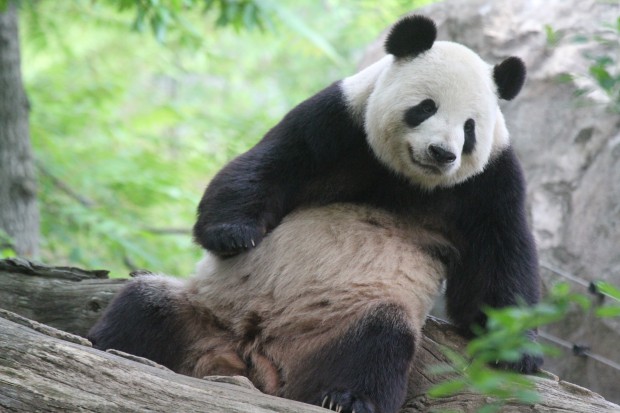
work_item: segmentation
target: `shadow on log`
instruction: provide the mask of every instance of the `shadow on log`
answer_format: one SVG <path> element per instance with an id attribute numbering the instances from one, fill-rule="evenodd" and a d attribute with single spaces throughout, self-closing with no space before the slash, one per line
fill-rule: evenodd
<path id="1" fill-rule="evenodd" d="M 103 352 L 90 347 L 90 343 L 82 337 L 124 281 L 107 279 L 107 272 L 61 267 L 47 267 L 16 259 L 0 260 L 0 307 L 5 309 L 0 311 L 0 411 L 17 412 L 43 411 L 48 412 L 83 411 L 101 412 L 136 411 L 169 412 L 173 411 L 221 413 L 226 412 L 326 412 L 321 408 L 262 394 L 243 377 L 195 379 L 177 374 L 150 361 L 114 351 Z M 430 317 L 424 329 L 425 336 L 417 354 L 417 360 L 410 377 L 409 395 L 401 413 L 445 410 L 471 412 L 489 403 L 486 397 L 470 393 L 463 393 L 449 398 L 431 399 L 424 393 L 443 378 L 427 374 L 429 366 L 449 362 L 440 350 L 443 345 L 461 353 L 466 343 L 449 323 Z M 501 412 L 620 412 L 620 407 L 581 387 L 562 381 L 549 373 L 535 378 L 537 388 L 544 399 L 540 404 L 528 406 L 507 402 Z"/>

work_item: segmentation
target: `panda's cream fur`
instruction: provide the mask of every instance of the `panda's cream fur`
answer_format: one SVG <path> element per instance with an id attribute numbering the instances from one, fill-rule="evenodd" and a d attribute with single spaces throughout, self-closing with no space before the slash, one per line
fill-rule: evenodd
<path id="1" fill-rule="evenodd" d="M 429 248 L 451 249 L 449 243 L 437 234 L 423 229 L 412 220 L 403 226 L 403 219 L 373 208 L 347 204 L 334 204 L 329 206 L 302 209 L 290 214 L 263 242 L 260 249 L 225 260 L 209 253 L 200 264 L 196 276 L 189 280 L 186 287 L 188 303 L 197 308 L 209 310 L 218 320 L 226 320 L 233 349 L 251 359 L 265 358 L 272 360 L 284 383 L 293 383 L 299 361 L 315 353 L 348 330 L 365 314 L 382 305 L 394 305 L 402 309 L 411 329 L 417 337 L 446 271 L 444 263 L 428 253 Z M 193 376 L 221 373 L 208 368 L 203 371 L 192 371 Z M 272 385 L 268 390 L 272 393 L 287 395 L 286 388 L 275 391 Z M 209 348 L 208 337 L 202 345 Z M 248 329 L 253 331 L 248 341 Z"/>
<path id="2" fill-rule="evenodd" d="M 333 408 L 346 413 L 396 413 L 403 401 L 421 328 L 442 280 L 446 277 L 446 301 L 449 318 L 464 331 L 487 322 L 482 308 L 537 302 L 539 294 L 536 249 L 525 215 L 525 187 L 519 163 L 509 144 L 508 132 L 497 100 L 516 97 L 526 76 L 523 63 L 514 56 L 493 67 L 485 63 L 473 51 L 452 42 L 436 42 L 435 23 L 419 15 L 397 21 L 386 41 L 387 56 L 361 72 L 332 85 L 295 107 L 252 149 L 230 162 L 211 181 L 200 203 L 194 233 L 197 241 L 209 251 L 192 278 L 183 281 L 157 276 L 135 278 L 123 288 L 88 335 L 96 348 L 114 348 L 154 360 L 180 373 L 198 377 L 209 375 L 246 375 L 263 392 Z M 535 372 L 542 361 L 534 355 L 525 354 L 509 367 L 522 372 Z"/>

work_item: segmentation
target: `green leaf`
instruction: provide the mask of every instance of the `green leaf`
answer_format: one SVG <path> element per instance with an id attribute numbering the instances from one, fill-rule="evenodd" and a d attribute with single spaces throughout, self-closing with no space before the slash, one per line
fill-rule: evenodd
<path id="1" fill-rule="evenodd" d="M 600 64 L 597 64 L 590 67 L 590 72 L 598 83 L 604 90 L 609 91 L 613 88 L 615 84 L 615 80 L 610 74 L 604 65 Z"/>
<path id="2" fill-rule="evenodd" d="M 601 317 L 620 317 L 620 306 L 604 306 L 596 309 L 596 316 Z"/>
<path id="3" fill-rule="evenodd" d="M 0 259 L 11 258 L 13 258 L 17 256 L 16 252 L 12 249 L 10 248 L 0 249 Z"/>
<path id="4" fill-rule="evenodd" d="M 467 382 L 463 379 L 452 380 L 443 382 L 432 387 L 428 392 L 429 396 L 435 398 L 447 397 L 456 394 L 467 386 Z"/>
<path id="5" fill-rule="evenodd" d="M 596 283 L 596 286 L 600 292 L 601 292 L 616 300 L 620 301 L 620 289 L 609 283 L 601 281 L 600 281 Z"/>
<path id="6" fill-rule="evenodd" d="M 587 43 L 589 40 L 587 36 L 583 35 L 576 35 L 572 37 L 572 41 L 579 44 L 582 43 Z"/>
<path id="7" fill-rule="evenodd" d="M 569 294 L 571 289 L 570 285 L 566 282 L 561 282 L 553 285 L 550 292 L 552 297 L 558 297 L 565 296 Z"/>
<path id="8" fill-rule="evenodd" d="M 552 47 L 557 45 L 559 38 L 556 31 L 555 32 L 551 25 L 546 24 L 544 27 L 545 32 L 546 36 L 547 44 Z"/>

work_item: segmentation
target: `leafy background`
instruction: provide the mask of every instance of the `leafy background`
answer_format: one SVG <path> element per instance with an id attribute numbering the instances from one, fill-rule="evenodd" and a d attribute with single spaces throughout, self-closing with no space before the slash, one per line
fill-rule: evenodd
<path id="1" fill-rule="evenodd" d="M 114 276 L 125 276 L 130 269 L 143 268 L 184 276 L 189 275 L 202 252 L 192 243 L 190 230 L 195 218 L 195 208 L 208 181 L 228 160 L 249 148 L 293 106 L 334 81 L 353 73 L 366 45 L 401 15 L 428 1 L 341 1 L 337 0 L 281 2 L 269 1 L 193 1 L 189 0 L 97 1 L 78 0 L 69 2 L 25 2 L 20 13 L 23 76 L 31 106 L 31 134 L 37 162 L 42 220 L 43 262 L 109 269 Z"/>

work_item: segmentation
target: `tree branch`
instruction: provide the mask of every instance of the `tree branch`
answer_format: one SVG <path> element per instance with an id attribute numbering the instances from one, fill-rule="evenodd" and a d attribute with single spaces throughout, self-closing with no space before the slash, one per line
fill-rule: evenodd
<path id="1" fill-rule="evenodd" d="M 44 176 L 51 181 L 52 184 L 71 198 L 75 200 L 83 206 L 87 208 L 91 208 L 97 205 L 95 202 L 89 198 L 80 194 L 63 181 L 58 178 L 49 171 L 40 161 L 36 161 L 36 167 L 40 174 Z"/>

